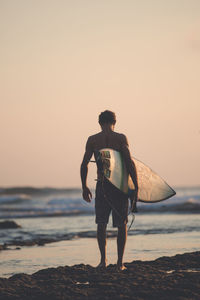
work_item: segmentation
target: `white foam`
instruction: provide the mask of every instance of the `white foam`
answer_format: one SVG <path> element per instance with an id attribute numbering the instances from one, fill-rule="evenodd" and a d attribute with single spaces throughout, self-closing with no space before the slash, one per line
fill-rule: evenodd
<path id="1" fill-rule="evenodd" d="M 13 195 L 8 195 L 0 196 L 0 204 L 2 204 L 12 202 L 12 203 L 15 202 L 27 200 L 29 200 L 31 197 L 25 194 L 17 194 Z"/>

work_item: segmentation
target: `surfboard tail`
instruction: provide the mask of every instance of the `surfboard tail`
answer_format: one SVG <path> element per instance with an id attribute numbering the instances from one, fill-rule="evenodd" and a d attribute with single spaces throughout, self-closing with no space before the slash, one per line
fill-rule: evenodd
<path id="1" fill-rule="evenodd" d="M 147 202 L 151 203 L 165 200 L 175 195 L 176 193 L 163 179 L 150 168 L 146 165 L 137 159 L 133 158 L 136 168 L 138 177 L 139 195 L 139 201 L 143 202 Z M 127 172 L 121 153 L 112 149 L 106 148 L 100 150 L 101 158 L 102 162 L 101 169 L 103 166 L 103 173 L 106 178 L 115 186 L 124 193 L 128 194 L 130 191 L 135 189 L 134 185 L 130 177 Z"/>

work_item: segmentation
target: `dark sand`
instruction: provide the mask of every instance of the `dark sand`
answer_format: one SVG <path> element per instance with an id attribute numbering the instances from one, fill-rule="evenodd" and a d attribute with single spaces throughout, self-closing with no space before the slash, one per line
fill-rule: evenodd
<path id="1" fill-rule="evenodd" d="M 29 300 L 35 299 L 39 300 L 46 299 L 68 299 L 72 300 L 87 299 L 95 300 L 102 299 L 159 299 L 196 299 L 200 300 L 200 251 L 171 257 L 162 257 L 153 261 L 135 261 L 131 263 L 126 263 L 127 270 L 117 273 L 114 265 L 110 265 L 104 272 L 88 265 L 79 265 L 45 269 L 37 272 L 32 275 L 22 274 L 18 274 L 13 276 L 8 279 L 0 278 L 0 300 L 10 299 Z"/>

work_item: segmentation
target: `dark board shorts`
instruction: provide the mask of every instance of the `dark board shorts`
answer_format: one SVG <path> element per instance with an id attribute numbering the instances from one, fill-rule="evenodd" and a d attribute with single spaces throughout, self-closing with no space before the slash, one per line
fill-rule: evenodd
<path id="1" fill-rule="evenodd" d="M 98 224 L 108 224 L 110 214 L 112 210 L 112 213 L 113 227 L 119 227 L 128 222 L 128 196 L 126 195 L 105 179 L 103 183 L 103 185 L 101 181 L 97 181 L 96 190 L 95 204 L 96 222 Z"/>

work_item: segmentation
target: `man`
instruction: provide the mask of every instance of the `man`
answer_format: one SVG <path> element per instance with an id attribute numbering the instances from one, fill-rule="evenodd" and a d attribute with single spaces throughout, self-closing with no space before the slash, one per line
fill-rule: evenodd
<path id="1" fill-rule="evenodd" d="M 112 210 L 113 222 L 113 227 L 118 227 L 117 245 L 118 253 L 118 257 L 117 266 L 118 270 L 124 270 L 125 268 L 123 264 L 123 257 L 127 236 L 128 196 L 123 193 L 115 187 L 104 178 L 102 178 L 102 174 L 98 170 L 97 174 L 98 176 L 97 181 L 95 203 L 95 208 L 97 228 L 97 237 L 101 258 L 100 264 L 97 267 L 105 268 L 107 263 L 106 254 L 106 229 L 110 213 Z M 116 117 L 113 112 L 106 110 L 99 115 L 99 123 L 101 127 L 101 132 L 98 133 L 89 137 L 86 144 L 86 148 L 81 167 L 82 194 L 83 198 L 86 202 L 91 202 L 92 195 L 87 185 L 88 164 L 93 154 L 95 154 L 99 149 L 108 148 L 121 152 L 125 161 L 126 166 L 129 173 L 135 186 L 135 192 L 131 195 L 132 207 L 133 211 L 138 199 L 138 187 L 136 170 L 134 163 L 131 158 L 127 139 L 125 135 L 114 132 L 114 128 L 116 121 Z"/>

